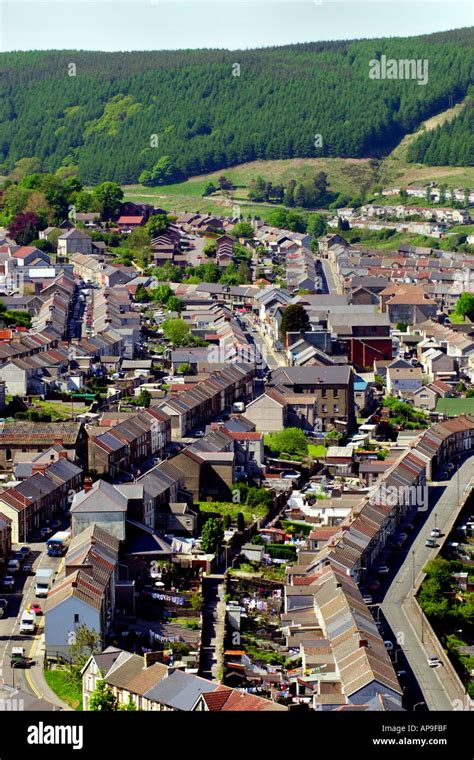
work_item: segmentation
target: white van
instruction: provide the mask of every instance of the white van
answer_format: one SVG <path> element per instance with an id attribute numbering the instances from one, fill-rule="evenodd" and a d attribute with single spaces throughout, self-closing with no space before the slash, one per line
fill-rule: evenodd
<path id="1" fill-rule="evenodd" d="M 24 611 L 21 617 L 20 624 L 20 633 L 27 634 L 34 633 L 36 626 L 35 612 L 28 612 Z"/>
<path id="2" fill-rule="evenodd" d="M 232 411 L 235 413 L 241 413 L 245 411 L 245 403 L 243 402 L 234 402 L 232 406 Z"/>

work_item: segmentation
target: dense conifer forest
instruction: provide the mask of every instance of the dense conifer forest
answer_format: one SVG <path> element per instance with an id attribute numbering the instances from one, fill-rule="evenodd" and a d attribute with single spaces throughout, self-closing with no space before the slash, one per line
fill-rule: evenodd
<path id="1" fill-rule="evenodd" d="M 439 126 L 434 130 L 422 134 L 409 146 L 407 157 L 409 161 L 424 163 L 433 166 L 474 166 L 474 97 L 470 97 L 462 111 L 456 118 Z"/>
<path id="2" fill-rule="evenodd" d="M 11 171 L 19 159 L 35 156 L 42 171 L 55 171 L 62 166 L 77 166 L 81 181 L 92 184 L 105 180 L 159 184 L 253 160 L 301 157 L 378 157 L 386 154 L 406 133 L 414 131 L 421 121 L 463 99 L 473 78 L 473 28 L 417 37 L 314 43 L 244 51 L 213 50 L 112 53 L 73 51 L 1 53 L 2 97 L 0 104 L 0 167 L 4 173 Z M 369 79 L 369 61 L 381 58 L 429 60 L 429 80 L 425 86 L 414 80 Z M 444 129 L 425 147 L 412 148 L 418 160 L 429 160 L 431 151 L 442 152 L 439 143 L 464 132 L 466 118 L 472 123 L 472 112 L 467 112 L 456 123 Z M 449 150 L 448 161 L 464 160 L 462 145 Z M 422 135 L 417 146 L 424 146 Z"/>

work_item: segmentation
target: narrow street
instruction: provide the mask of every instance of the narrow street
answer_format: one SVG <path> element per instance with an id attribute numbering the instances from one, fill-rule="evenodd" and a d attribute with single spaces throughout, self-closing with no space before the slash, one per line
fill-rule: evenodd
<path id="1" fill-rule="evenodd" d="M 413 603 L 413 590 L 427 561 L 437 556 L 441 543 L 438 539 L 438 548 L 434 550 L 424 545 L 435 523 L 444 536 L 450 533 L 458 513 L 458 506 L 462 501 L 474 473 L 474 459 L 470 457 L 460 465 L 459 469 L 446 484 L 434 484 L 430 488 L 430 509 L 418 533 L 391 582 L 380 606 L 384 616 L 405 655 L 430 711 L 453 710 L 455 701 L 464 699 L 464 689 L 457 679 L 453 678 L 446 654 L 436 638 L 432 639 L 428 631 L 423 629 L 421 617 L 418 609 Z M 432 655 L 438 655 L 444 665 L 434 668 L 428 667 L 427 658 Z M 436 496 L 440 489 L 440 485 L 444 488 L 436 501 Z M 419 517 L 424 517 L 422 512 Z"/>
<path id="2" fill-rule="evenodd" d="M 223 641 L 225 620 L 225 603 L 223 599 L 223 586 L 224 576 L 213 575 L 203 578 L 203 589 L 204 603 L 202 611 L 202 622 L 201 649 L 199 675 L 210 680 L 215 680 L 219 678 L 220 658 L 220 646 Z"/>

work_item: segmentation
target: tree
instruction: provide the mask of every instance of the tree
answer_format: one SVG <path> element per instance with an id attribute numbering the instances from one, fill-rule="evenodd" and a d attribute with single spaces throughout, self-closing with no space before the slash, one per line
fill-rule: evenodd
<path id="1" fill-rule="evenodd" d="M 310 320 L 307 312 L 301 304 L 290 304 L 284 309 L 281 322 L 280 331 L 280 338 L 284 342 L 287 332 L 295 332 L 308 331 L 310 324 Z"/>
<path id="2" fill-rule="evenodd" d="M 148 292 L 146 288 L 143 284 L 139 284 L 135 292 L 134 299 L 135 303 L 146 303 L 151 301 L 151 297 Z"/>
<path id="3" fill-rule="evenodd" d="M 37 213 L 31 212 L 21 213 L 14 217 L 14 218 L 8 227 L 8 235 L 19 245 L 27 245 L 36 238 L 39 231 L 41 229 L 45 226 L 41 221 Z"/>
<path id="4" fill-rule="evenodd" d="M 140 392 L 136 398 L 136 402 L 138 406 L 148 408 L 150 405 L 151 400 L 151 396 L 148 390 L 144 389 L 140 391 Z"/>
<path id="5" fill-rule="evenodd" d="M 93 193 L 95 198 L 99 201 L 100 205 L 101 215 L 104 220 L 108 220 L 118 215 L 120 211 L 121 204 L 124 194 L 120 186 L 114 182 L 104 182 L 95 187 Z"/>
<path id="6" fill-rule="evenodd" d="M 119 710 L 117 711 L 136 711 L 137 709 L 136 705 L 131 694 L 129 693 L 127 702 L 119 704 L 117 709 Z"/>
<path id="7" fill-rule="evenodd" d="M 173 295 L 173 291 L 169 285 L 165 283 L 163 283 L 154 288 L 150 290 L 150 295 L 153 301 L 158 303 L 162 305 L 166 303 Z"/>
<path id="8" fill-rule="evenodd" d="M 224 537 L 224 533 L 221 519 L 217 518 L 209 518 L 206 522 L 202 530 L 201 537 L 201 545 L 203 550 L 207 553 L 216 553 L 216 552 L 222 543 Z"/>
<path id="9" fill-rule="evenodd" d="M 221 175 L 218 180 L 219 186 L 221 190 L 231 190 L 233 189 L 233 185 L 231 181 L 223 175 Z"/>
<path id="10" fill-rule="evenodd" d="M 36 157 L 24 157 L 16 161 L 14 168 L 9 175 L 12 180 L 19 181 L 27 175 L 41 172 L 43 168 L 41 160 Z"/>
<path id="11" fill-rule="evenodd" d="M 167 308 L 171 311 L 177 312 L 181 312 L 183 303 L 181 299 L 175 295 L 171 295 L 167 300 L 166 304 Z"/>
<path id="12" fill-rule="evenodd" d="M 176 347 L 180 347 L 188 345 L 190 341 L 190 326 L 183 319 L 179 318 L 180 319 L 168 319 L 163 322 L 162 327 L 164 334 L 171 342 Z"/>
<path id="13" fill-rule="evenodd" d="M 245 531 L 245 521 L 244 516 L 242 512 L 238 512 L 237 517 L 237 530 L 241 532 Z"/>
<path id="14" fill-rule="evenodd" d="M 268 445 L 271 451 L 279 455 L 284 454 L 301 457 L 307 455 L 308 451 L 308 444 L 303 430 L 295 427 L 288 427 L 281 431 L 269 435 L 268 440 Z"/>
<path id="15" fill-rule="evenodd" d="M 203 606 L 204 602 L 204 598 L 202 594 L 198 592 L 195 592 L 190 598 L 190 604 L 193 610 L 201 610 Z"/>
<path id="16" fill-rule="evenodd" d="M 157 237 L 168 229 L 169 223 L 168 218 L 166 214 L 157 214 L 152 216 L 151 216 L 145 226 L 152 239 Z"/>
<path id="17" fill-rule="evenodd" d="M 178 371 L 177 369 L 178 374 L 183 375 L 188 375 L 192 373 L 192 368 L 190 364 L 188 363 L 183 363 L 178 366 Z"/>
<path id="18" fill-rule="evenodd" d="M 226 513 L 223 518 L 223 526 L 224 530 L 229 530 L 231 526 L 231 518 L 230 514 Z"/>
<path id="19" fill-rule="evenodd" d="M 217 191 L 217 187 L 214 183 L 210 182 L 208 182 L 205 186 L 203 194 L 204 196 L 208 196 L 212 194 Z"/>
<path id="20" fill-rule="evenodd" d="M 312 214 L 309 218 L 307 228 L 307 232 L 315 237 L 319 237 L 325 234 L 327 227 L 325 219 L 321 214 Z"/>
<path id="21" fill-rule="evenodd" d="M 244 238 L 253 239 L 255 232 L 253 226 L 249 222 L 241 221 L 234 226 L 232 230 L 232 235 L 237 238 Z"/>
<path id="22" fill-rule="evenodd" d="M 150 171 L 144 170 L 139 177 L 139 182 L 146 186 L 156 186 L 171 183 L 180 178 L 180 174 L 175 167 L 172 159 L 168 156 L 161 156 Z"/>
<path id="23" fill-rule="evenodd" d="M 95 689 L 92 693 L 89 700 L 89 711 L 116 711 L 118 708 L 118 701 L 112 690 L 104 680 L 99 680 Z"/>
<path id="24" fill-rule="evenodd" d="M 474 294 L 466 292 L 463 292 L 458 299 L 456 303 L 455 310 L 455 314 L 463 317 L 467 316 L 469 320 L 474 320 Z"/>

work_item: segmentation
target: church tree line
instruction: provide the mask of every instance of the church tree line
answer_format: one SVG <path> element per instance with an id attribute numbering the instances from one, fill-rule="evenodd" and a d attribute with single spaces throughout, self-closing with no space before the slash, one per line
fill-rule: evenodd
<path id="1" fill-rule="evenodd" d="M 18 159 L 36 158 L 39 170 L 53 172 L 60 167 L 75 169 L 83 184 L 94 185 L 106 180 L 129 184 L 140 179 L 147 184 L 162 184 L 244 162 L 299 157 L 378 157 L 386 154 L 407 133 L 413 131 L 423 120 L 465 97 L 472 75 L 473 28 L 418 37 L 312 43 L 244 51 L 203 50 L 115 53 L 76 51 L 45 51 L 1 53 L 3 96 L 0 105 L 0 167 L 5 174 L 13 170 Z M 369 62 L 384 55 L 396 59 L 429 59 L 429 83 L 422 88 L 413 80 L 369 80 Z M 241 67 L 236 77 L 235 62 Z"/>

